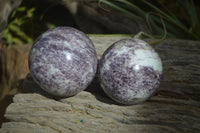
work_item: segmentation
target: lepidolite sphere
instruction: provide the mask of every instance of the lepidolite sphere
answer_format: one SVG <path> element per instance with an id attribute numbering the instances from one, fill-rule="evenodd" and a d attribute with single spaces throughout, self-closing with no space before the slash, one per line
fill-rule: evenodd
<path id="1" fill-rule="evenodd" d="M 94 45 L 88 37 L 82 32 L 78 30 L 71 27 L 58 27 L 47 31 L 40 36 L 36 41 L 32 47 L 29 54 L 29 66 L 30 72 L 33 78 L 38 85 L 44 90 L 54 95 L 59 96 L 70 96 L 74 95 L 83 90 L 87 87 L 92 80 L 95 75 L 97 66 L 97 56 Z"/>
<path id="2" fill-rule="evenodd" d="M 138 39 L 125 39 L 117 42 L 110 46 L 104 53 L 100 61 L 99 68 L 99 77 L 101 86 L 107 95 L 114 100 L 120 103 L 125 104 L 137 104 L 142 102 L 146 100 L 156 91 L 159 86 L 162 73 L 162 63 L 160 57 L 150 45 L 143 41 Z"/>

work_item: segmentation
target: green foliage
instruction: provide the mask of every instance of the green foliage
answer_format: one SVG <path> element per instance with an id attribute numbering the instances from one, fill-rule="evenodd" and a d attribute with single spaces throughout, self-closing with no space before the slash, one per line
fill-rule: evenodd
<path id="1" fill-rule="evenodd" d="M 159 7 L 155 5 L 155 0 L 153 5 L 149 0 L 143 0 L 139 1 L 135 0 L 130 1 L 126 0 L 115 0 L 111 1 L 107 0 L 87 0 L 90 1 L 97 1 L 101 4 L 102 3 L 107 5 L 122 12 L 142 21 L 146 21 L 153 33 L 153 34 L 158 35 L 163 35 L 166 31 L 164 30 L 162 25 L 164 24 L 166 28 L 167 32 L 167 37 L 181 38 L 188 39 L 200 40 L 200 20 L 197 13 L 193 0 L 181 0 L 171 1 L 161 0 L 157 0 L 157 5 L 158 3 Z M 171 2 L 171 5 L 176 5 L 175 10 L 170 10 L 166 8 L 166 2 Z M 182 18 L 180 16 L 179 12 L 184 12 L 182 13 L 188 17 Z M 144 10 L 144 5 L 149 10 Z M 136 2 L 141 4 L 137 6 Z"/>
<path id="2" fill-rule="evenodd" d="M 12 13 L 9 19 L 10 19 L 6 29 L 5 30 L 2 37 L 6 42 L 8 44 L 22 44 L 27 43 L 29 44 L 33 42 L 33 40 L 31 36 L 26 34 L 24 30 L 25 28 L 31 28 L 33 23 L 34 15 L 35 8 L 28 8 L 24 6 L 22 6 L 13 11 Z M 28 22 L 28 26 L 26 27 L 25 26 Z"/>
<path id="3" fill-rule="evenodd" d="M 164 36 L 167 32 L 167 37 L 179 38 L 188 39 L 200 40 L 200 18 L 197 13 L 195 5 L 193 0 L 153 0 L 153 2 L 148 0 L 139 0 L 141 1 L 135 0 L 83 0 L 87 2 L 92 1 L 99 2 L 99 4 L 103 9 L 102 3 L 107 5 L 126 14 L 135 18 L 140 21 L 146 21 L 154 36 Z M 25 3 L 25 5 L 21 6 L 14 11 L 10 16 L 7 27 L 5 30 L 2 38 L 8 44 L 28 44 L 33 43 L 33 40 L 44 31 L 47 29 L 53 28 L 59 24 L 49 21 L 41 20 L 41 15 L 38 11 L 38 7 L 30 7 L 30 4 L 28 8 Z M 43 16 L 45 12 L 41 11 Z M 37 8 L 37 14 L 35 13 Z"/>

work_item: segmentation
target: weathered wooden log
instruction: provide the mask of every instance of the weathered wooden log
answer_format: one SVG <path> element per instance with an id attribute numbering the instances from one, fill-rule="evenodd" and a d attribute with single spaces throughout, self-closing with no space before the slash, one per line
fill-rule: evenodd
<path id="1" fill-rule="evenodd" d="M 4 124 L 0 130 L 0 133 L 13 132 L 11 133 L 24 132 L 30 133 L 39 132 L 45 133 L 46 132 L 58 133 L 65 132 L 69 133 L 71 132 L 84 133 L 91 132 L 102 133 L 106 132 L 125 133 L 147 133 L 151 132 L 158 133 L 180 132 L 187 133 L 189 132 L 196 133 L 200 132 L 200 53 L 200 42 L 196 41 L 176 40 L 168 39 L 153 46 L 160 55 L 163 61 L 164 72 L 163 76 L 163 80 L 157 94 L 142 104 L 127 106 L 118 104 L 113 101 L 104 94 L 96 78 L 93 82 L 86 90 L 81 92 L 75 96 L 67 98 L 60 98 L 51 96 L 40 89 L 28 75 L 27 78 L 24 82 L 25 93 L 18 94 L 14 96 L 12 104 L 6 109 L 5 117 L 11 121 Z M 128 38 L 125 36 L 91 36 L 97 50 L 98 56 L 100 58 L 104 50 L 115 41 L 124 38 Z"/>
<path id="2" fill-rule="evenodd" d="M 4 99 L 4 97 L 8 95 L 12 95 L 16 94 L 21 83 L 24 79 L 29 71 L 28 66 L 28 56 L 31 45 L 22 45 L 18 46 L 15 45 L 0 49 L 0 100 Z"/>

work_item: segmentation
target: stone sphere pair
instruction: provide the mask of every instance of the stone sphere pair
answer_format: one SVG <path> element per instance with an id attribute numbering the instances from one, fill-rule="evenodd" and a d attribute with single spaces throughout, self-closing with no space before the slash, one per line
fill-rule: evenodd
<path id="1" fill-rule="evenodd" d="M 65 97 L 72 96 L 87 88 L 95 76 L 97 69 L 97 56 L 94 45 L 88 37 L 82 32 L 76 29 L 69 27 L 56 27 L 58 28 L 51 29 L 42 34 L 35 42 L 32 47 L 29 54 L 29 66 L 30 72 L 35 82 L 44 90 L 52 95 Z M 136 39 L 127 39 L 125 40 L 120 40 L 109 47 L 104 53 L 100 61 L 98 73 L 100 84 L 103 89 L 108 96 L 119 103 L 128 104 L 136 104 L 144 101 L 150 97 L 157 89 L 159 85 L 162 72 L 162 63 L 157 53 L 146 42 Z"/>

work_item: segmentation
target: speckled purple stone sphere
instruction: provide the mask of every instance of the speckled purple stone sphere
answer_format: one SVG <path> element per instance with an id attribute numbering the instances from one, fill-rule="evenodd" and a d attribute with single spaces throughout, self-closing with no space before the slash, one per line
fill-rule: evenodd
<path id="1" fill-rule="evenodd" d="M 76 29 L 69 27 L 59 27 L 49 30 L 41 35 L 36 41 L 32 47 L 29 54 L 29 66 L 30 72 L 34 80 L 41 88 L 47 92 L 57 96 L 63 96 L 65 97 L 74 95 L 83 90 L 87 87 L 94 77 L 96 72 L 97 64 L 97 56 L 94 45 L 88 37 L 82 32 Z"/>
<path id="2" fill-rule="evenodd" d="M 125 104 L 137 104 L 142 102 L 148 99 L 156 91 L 159 86 L 162 73 L 162 63 L 160 57 L 150 45 L 143 41 L 138 39 L 125 39 L 116 42 L 107 49 L 104 53 L 100 61 L 99 66 L 99 77 L 101 86 L 107 95 L 114 100 L 120 103 Z"/>

